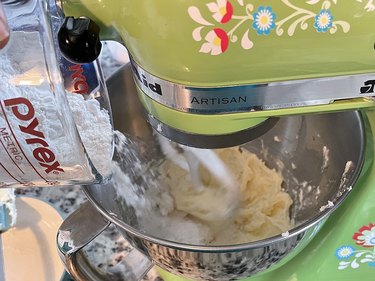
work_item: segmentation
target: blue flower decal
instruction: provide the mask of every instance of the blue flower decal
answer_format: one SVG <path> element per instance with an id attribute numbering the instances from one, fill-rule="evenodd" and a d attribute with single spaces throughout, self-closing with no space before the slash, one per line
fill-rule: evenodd
<path id="1" fill-rule="evenodd" d="M 316 15 L 315 19 L 314 26 L 318 32 L 325 32 L 330 28 L 332 27 L 333 16 L 331 14 L 330 10 L 325 9 L 321 9 L 323 10 L 320 10 L 319 14 Z"/>
<path id="2" fill-rule="evenodd" d="M 270 34 L 270 31 L 276 27 L 275 22 L 276 16 L 271 7 L 267 6 L 267 7 L 260 6 L 257 11 L 253 15 L 254 20 L 252 26 L 257 32 L 260 35 L 266 35 Z"/>
<path id="3" fill-rule="evenodd" d="M 335 254 L 336 256 L 339 260 L 343 260 L 347 259 L 353 255 L 355 251 L 355 248 L 351 246 L 343 246 L 337 249 Z"/>

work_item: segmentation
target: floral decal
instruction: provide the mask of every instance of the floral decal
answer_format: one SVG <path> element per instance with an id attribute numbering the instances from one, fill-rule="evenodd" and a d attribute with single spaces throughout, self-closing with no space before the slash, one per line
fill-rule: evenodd
<path id="1" fill-rule="evenodd" d="M 335 253 L 336 258 L 341 261 L 339 263 L 338 269 L 341 270 L 348 268 L 352 268 L 354 269 L 359 268 L 360 264 L 368 263 L 368 266 L 375 267 L 375 224 L 371 223 L 368 225 L 362 226 L 352 237 L 356 244 L 364 248 L 365 249 L 358 249 L 351 245 L 344 245 L 338 248 Z"/>
<path id="2" fill-rule="evenodd" d="M 232 3 L 226 0 L 217 0 L 217 3 L 208 3 L 207 5 L 208 9 L 214 14 L 212 16 L 217 22 L 224 23 L 228 22 L 232 17 L 233 13 L 233 8 Z"/>
<path id="3" fill-rule="evenodd" d="M 349 32 L 351 27 L 349 23 L 343 20 L 336 19 L 334 16 L 334 9 L 338 4 L 338 0 L 305 0 L 303 5 L 308 7 L 303 9 L 302 4 L 293 4 L 291 0 L 279 0 L 286 9 L 284 11 L 290 11 L 288 15 L 279 16 L 277 11 L 270 6 L 256 6 L 252 3 L 255 0 L 211 0 L 210 2 L 202 3 L 202 6 L 189 6 L 188 13 L 191 19 L 199 25 L 192 32 L 193 39 L 201 44 L 200 52 L 212 55 L 221 55 L 230 49 L 230 45 L 238 42 L 244 50 L 248 50 L 254 47 L 255 36 L 269 35 L 280 36 L 294 36 L 298 30 L 305 31 L 309 29 L 315 29 L 316 32 L 321 33 L 335 34 L 339 30 L 345 33 Z M 373 0 L 370 0 L 364 9 L 368 10 L 373 8 L 371 5 Z M 359 3 L 363 0 L 355 0 Z M 300 1 L 293 1 L 297 3 Z"/>
<path id="4" fill-rule="evenodd" d="M 319 13 L 315 18 L 314 26 L 318 32 L 327 32 L 328 29 L 332 27 L 332 24 L 333 18 L 330 11 L 328 10 L 322 9 Z"/>
<path id="5" fill-rule="evenodd" d="M 211 53 L 211 55 L 218 55 L 222 53 L 227 49 L 228 45 L 228 37 L 225 31 L 221 29 L 217 28 L 215 28 L 207 34 L 205 38 L 206 42 L 202 46 L 200 50 L 201 52 L 206 53 Z"/>
<path id="6" fill-rule="evenodd" d="M 335 255 L 339 260 L 343 260 L 347 259 L 353 255 L 355 251 L 355 248 L 351 246 L 343 246 L 339 248 L 338 248 Z"/>
<path id="7" fill-rule="evenodd" d="M 364 9 L 368 12 L 370 12 L 375 11 L 375 6 L 373 2 L 375 1 L 373 0 L 355 0 L 358 2 L 362 3 L 366 3 Z"/>
<path id="8" fill-rule="evenodd" d="M 275 20 L 276 16 L 273 12 L 271 7 L 266 7 L 260 6 L 257 12 L 253 14 L 254 21 L 252 27 L 256 30 L 259 35 L 265 34 L 266 35 L 270 34 L 271 29 L 275 29 Z"/>
<path id="9" fill-rule="evenodd" d="M 371 247 L 375 246 L 375 224 L 371 224 L 373 223 L 370 224 L 359 229 L 359 231 L 353 235 L 353 238 L 356 242 L 356 244 L 365 247 Z"/>

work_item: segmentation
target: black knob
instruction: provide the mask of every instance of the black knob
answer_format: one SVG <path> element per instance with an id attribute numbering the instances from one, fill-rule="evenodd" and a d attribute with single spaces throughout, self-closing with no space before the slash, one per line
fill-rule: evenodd
<path id="1" fill-rule="evenodd" d="M 61 52 L 65 58 L 74 63 L 89 63 L 95 60 L 99 56 L 102 46 L 99 38 L 99 34 L 100 28 L 95 22 L 90 19 L 85 17 L 81 17 L 76 19 L 73 17 L 66 17 L 58 33 L 58 41 Z"/>

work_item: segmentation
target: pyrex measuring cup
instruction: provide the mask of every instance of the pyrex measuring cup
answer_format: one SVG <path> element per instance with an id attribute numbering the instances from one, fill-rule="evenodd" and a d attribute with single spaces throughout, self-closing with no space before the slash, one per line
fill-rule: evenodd
<path id="1" fill-rule="evenodd" d="M 60 24 L 60 18 L 57 7 L 49 6 L 47 1 L 31 0 L 3 1 L 3 7 L 9 24 L 10 34 L 9 42 L 0 54 L 0 187 L 9 187 L 60 185 L 101 182 L 110 176 L 109 164 L 112 156 L 112 122 L 109 102 L 105 85 L 101 76 L 99 65 L 95 62 L 91 64 L 73 64 L 63 59 L 55 48 L 55 32 Z"/>

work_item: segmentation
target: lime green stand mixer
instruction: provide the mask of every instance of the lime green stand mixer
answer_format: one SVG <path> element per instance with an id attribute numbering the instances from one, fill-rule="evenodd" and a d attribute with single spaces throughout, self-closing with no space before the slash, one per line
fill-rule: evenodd
<path id="1" fill-rule="evenodd" d="M 125 45 L 129 52 L 140 96 L 150 116 L 151 125 L 167 137 L 178 142 L 197 147 L 219 147 L 243 143 L 264 133 L 274 124 L 277 116 L 373 107 L 375 103 L 369 97 L 374 95 L 373 67 L 375 34 L 372 28 L 375 21 L 374 8 L 370 1 L 348 1 L 324 0 L 297 1 L 283 0 L 279 1 L 211 0 L 159 1 L 155 3 L 149 1 L 77 0 L 62 0 L 61 4 L 65 15 L 77 17 L 84 16 L 93 20 L 101 27 L 100 40 L 118 40 Z M 71 33 L 79 23 L 70 20 Z M 68 41 L 63 44 L 74 45 L 74 40 Z"/>
<path id="2" fill-rule="evenodd" d="M 117 40 L 124 44 L 129 52 L 138 93 L 149 115 L 151 125 L 162 134 L 174 141 L 195 147 L 212 148 L 237 145 L 258 137 L 274 125 L 278 116 L 352 110 L 369 109 L 374 107 L 374 87 L 375 33 L 373 29 L 375 21 L 375 6 L 371 0 L 310 0 L 302 1 L 282 0 L 276 1 L 244 0 L 168 0 L 149 1 L 81 0 L 62 0 L 61 5 L 66 16 L 80 17 L 85 16 L 95 21 L 101 27 L 100 40 Z M 360 182 L 355 194 L 346 201 L 344 206 L 330 218 L 318 237 L 286 265 L 251 280 L 260 281 L 279 280 L 283 281 L 302 280 L 371 280 L 375 263 L 375 229 L 371 215 L 375 209 L 367 199 L 375 196 L 375 189 L 370 187 L 375 184 L 371 135 L 368 141 L 367 158 Z M 165 280 L 185 280 L 162 271 L 160 273 Z M 70 19 L 63 28 L 69 33 L 77 23 Z M 369 112 L 369 125 L 374 132 L 374 114 Z M 340 223 L 346 220 L 357 223 L 353 224 Z"/>

